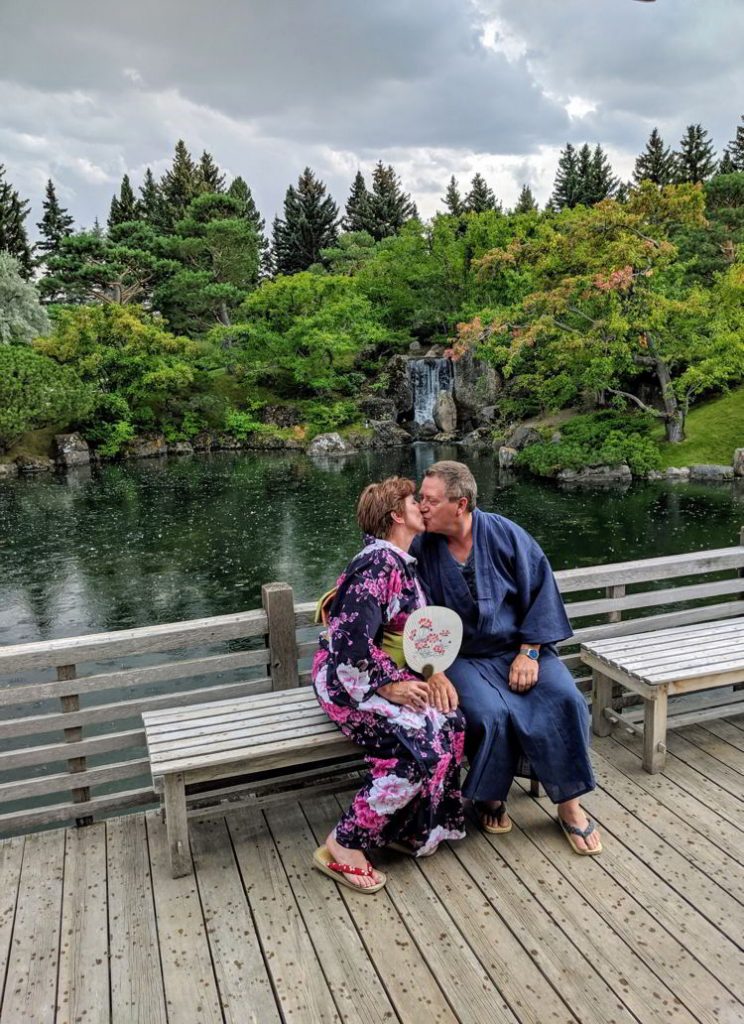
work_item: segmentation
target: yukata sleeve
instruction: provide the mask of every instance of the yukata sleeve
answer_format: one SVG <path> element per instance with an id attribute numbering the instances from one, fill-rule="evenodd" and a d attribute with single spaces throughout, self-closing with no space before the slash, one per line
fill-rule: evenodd
<path id="1" fill-rule="evenodd" d="M 558 642 L 571 636 L 573 632 L 549 561 L 536 541 L 525 531 L 518 528 L 515 537 L 515 579 L 520 612 L 518 627 L 521 641 L 543 645 Z"/>
<path id="2" fill-rule="evenodd" d="M 393 660 L 379 646 L 383 626 L 387 619 L 388 604 L 394 596 L 392 592 L 399 577 L 387 564 L 366 563 L 347 575 L 335 599 L 329 624 L 329 656 L 327 682 L 329 693 L 334 701 L 344 705 L 354 705 L 364 702 L 374 695 L 380 687 L 394 681 L 416 678 L 405 668 L 399 669 Z"/>

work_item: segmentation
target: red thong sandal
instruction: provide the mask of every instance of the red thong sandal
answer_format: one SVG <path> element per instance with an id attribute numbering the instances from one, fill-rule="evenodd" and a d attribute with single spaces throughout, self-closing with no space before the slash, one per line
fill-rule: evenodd
<path id="1" fill-rule="evenodd" d="M 360 868 L 335 861 L 328 848 L 324 845 L 318 848 L 313 855 L 313 863 L 316 868 L 339 883 L 364 894 L 372 894 L 377 892 L 386 885 L 386 876 L 381 872 L 375 870 L 368 862 L 365 868 Z M 350 875 L 369 877 L 374 877 L 375 873 L 382 879 L 370 886 L 361 887 L 348 880 L 345 876 Z"/>

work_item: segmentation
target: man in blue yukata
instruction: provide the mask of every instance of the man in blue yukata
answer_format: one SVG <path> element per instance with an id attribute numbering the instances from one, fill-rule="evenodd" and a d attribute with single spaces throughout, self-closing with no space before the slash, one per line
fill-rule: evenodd
<path id="1" fill-rule="evenodd" d="M 458 700 L 467 720 L 466 750 L 471 767 L 462 794 L 472 800 L 481 825 L 487 833 L 506 833 L 512 828 L 505 802 L 512 782 L 525 757 L 557 809 L 559 823 L 574 852 L 588 857 L 601 852 L 599 832 L 580 807 L 579 798 L 596 787 L 589 756 L 590 721 L 587 706 L 573 679 L 557 655 L 555 644 L 573 634 L 550 565 L 538 544 L 527 532 L 506 518 L 476 509 L 477 483 L 467 466 L 455 461 L 439 461 L 427 470 L 420 488 L 420 506 L 427 532 L 414 540 L 411 550 L 432 603 L 455 609 L 463 619 L 464 631 L 461 654 L 446 674 L 455 690 L 449 692 L 445 681 L 433 697 L 442 711 Z"/>

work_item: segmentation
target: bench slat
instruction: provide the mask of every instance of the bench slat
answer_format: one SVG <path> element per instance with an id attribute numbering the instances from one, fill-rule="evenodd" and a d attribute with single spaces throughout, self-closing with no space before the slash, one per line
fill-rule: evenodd
<path id="1" fill-rule="evenodd" d="M 208 713 L 228 713 L 234 711 L 246 711 L 266 706 L 289 708 L 295 705 L 309 706 L 318 702 L 313 691 L 309 686 L 295 689 L 282 691 L 280 697 L 277 691 L 268 690 L 258 694 L 247 694 L 241 697 L 210 702 L 208 706 Z M 142 717 L 149 729 L 167 722 L 183 722 L 195 717 L 200 718 L 205 712 L 205 705 L 167 708 L 148 712 Z"/>
<path id="2" fill-rule="evenodd" d="M 212 752 L 223 752 L 227 750 L 240 750 L 244 758 L 249 761 L 265 747 L 281 745 L 288 753 L 296 749 L 301 750 L 308 738 L 323 733 L 334 734 L 339 731 L 335 724 L 326 719 L 309 723 L 301 731 L 296 728 L 281 730 L 268 734 L 264 732 L 246 736 L 241 733 L 209 740 L 204 744 L 180 745 L 150 752 L 151 765 L 153 774 L 163 774 L 163 764 L 175 762 L 181 764 L 203 757 L 208 760 Z"/>
<path id="3" fill-rule="evenodd" d="M 148 748 L 152 760 L 169 758 L 171 754 L 195 751 L 201 748 L 218 748 L 220 744 L 228 742 L 242 744 L 246 746 L 257 745 L 273 740 L 281 736 L 286 736 L 291 740 L 298 740 L 320 725 L 333 724 L 322 711 L 317 714 L 309 714 L 298 720 L 283 722 L 275 721 L 268 727 L 263 723 L 254 724 L 250 721 L 214 732 L 210 730 L 195 732 L 188 736 L 177 736 L 161 738 L 148 738 Z"/>

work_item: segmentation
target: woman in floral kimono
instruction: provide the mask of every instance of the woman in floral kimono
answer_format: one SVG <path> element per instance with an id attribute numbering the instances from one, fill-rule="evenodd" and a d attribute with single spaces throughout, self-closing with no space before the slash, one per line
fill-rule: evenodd
<path id="1" fill-rule="evenodd" d="M 441 672 L 425 682 L 406 667 L 402 652 L 402 632 L 407 616 L 427 603 L 408 549 L 413 538 L 424 529 L 412 481 L 395 477 L 367 487 L 360 496 L 356 516 L 365 535 L 365 545 L 341 575 L 328 612 L 328 625 L 313 663 L 313 683 L 320 705 L 345 734 L 365 750 L 370 771 L 362 788 L 314 858 L 316 866 L 342 883 L 369 893 L 381 888 L 386 879 L 367 862 L 370 847 L 390 845 L 417 856 L 431 855 L 443 840 L 464 837 L 459 775 L 464 743 L 464 719 L 457 707 L 457 691 Z"/>

